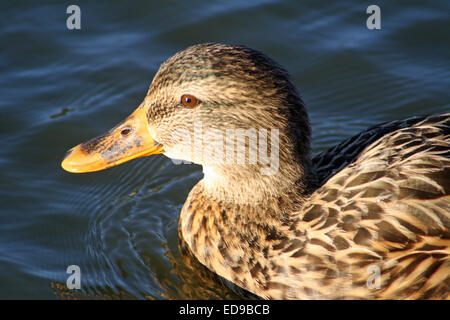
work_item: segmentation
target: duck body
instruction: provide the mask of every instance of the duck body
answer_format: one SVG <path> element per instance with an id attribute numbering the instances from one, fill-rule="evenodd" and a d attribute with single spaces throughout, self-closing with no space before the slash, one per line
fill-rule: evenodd
<path id="1" fill-rule="evenodd" d="M 62 163 L 67 171 L 80 172 L 100 170 L 140 156 L 163 153 L 171 157 L 203 165 L 204 177 L 190 192 L 180 214 L 179 233 L 185 244 L 200 263 L 219 276 L 255 295 L 267 299 L 450 299 L 450 113 L 389 122 L 371 128 L 314 157 L 310 155 L 310 128 L 305 108 L 286 71 L 265 55 L 245 47 L 210 43 L 193 46 L 177 54 L 164 63 L 156 75 L 143 103 L 130 117 L 107 133 L 72 149 Z M 227 128 L 261 129 L 276 128 L 280 137 L 270 138 L 269 145 L 279 144 L 277 171 L 270 175 L 263 175 L 260 169 L 267 167 L 265 162 L 231 164 L 211 162 L 186 148 L 186 139 L 197 120 L 215 133 L 203 140 L 202 145 L 222 149 L 220 133 Z M 251 136 L 247 136 L 246 151 L 251 150 Z"/>
<path id="2" fill-rule="evenodd" d="M 196 257 L 211 270 L 235 284 L 264 298 L 275 299 L 434 299 L 441 298 L 448 299 L 450 291 L 450 114 L 427 117 L 417 117 L 402 121 L 395 121 L 374 127 L 315 157 L 316 171 L 321 178 L 319 187 L 300 202 L 296 197 L 296 190 L 274 199 L 270 199 L 255 206 L 231 205 L 206 197 L 202 180 L 192 190 L 181 212 L 180 227 L 183 237 Z"/>

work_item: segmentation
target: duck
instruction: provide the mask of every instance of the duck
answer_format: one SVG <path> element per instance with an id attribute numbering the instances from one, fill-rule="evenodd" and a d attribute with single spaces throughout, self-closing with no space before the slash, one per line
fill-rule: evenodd
<path id="1" fill-rule="evenodd" d="M 311 155 L 311 128 L 306 108 L 287 71 L 264 53 L 244 46 L 215 43 L 204 43 L 191 46 L 177 53 L 161 64 L 142 103 L 130 116 L 107 132 L 69 150 L 61 163 L 63 169 L 75 174 L 102 170 L 139 157 L 162 154 L 170 158 L 202 165 L 203 177 L 189 193 L 179 216 L 179 237 L 201 265 L 231 284 L 263 299 L 450 299 L 450 113 L 414 117 L 382 123 L 371 127 L 331 148 L 316 155 Z"/>

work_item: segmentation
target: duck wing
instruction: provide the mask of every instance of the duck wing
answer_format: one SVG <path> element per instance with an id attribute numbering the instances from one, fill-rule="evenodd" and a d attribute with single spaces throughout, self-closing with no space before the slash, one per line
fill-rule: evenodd
<path id="1" fill-rule="evenodd" d="M 332 263 L 334 272 L 328 272 L 328 282 L 325 273 L 319 288 L 313 288 L 324 296 L 334 296 L 325 293 L 328 283 L 336 285 L 336 277 L 351 279 L 351 285 L 339 285 L 344 288 L 340 297 L 396 299 L 450 299 L 450 113 L 391 122 L 375 126 L 316 157 L 317 169 L 325 183 L 310 195 L 299 216 L 298 230 L 306 230 L 309 240 L 302 252 L 291 255 L 299 257 L 291 265 L 300 264 L 302 270 L 308 261 L 315 261 L 317 271 L 322 265 L 326 271 Z"/>
<path id="2" fill-rule="evenodd" d="M 364 149 L 377 140 L 390 133 L 400 129 L 409 127 L 427 118 L 426 116 L 416 116 L 403 120 L 398 120 L 381 123 L 373 126 L 344 141 L 333 147 L 314 156 L 312 161 L 315 172 L 321 185 L 327 181 L 332 176 L 341 170 L 346 166 L 357 159 L 357 157 Z"/>

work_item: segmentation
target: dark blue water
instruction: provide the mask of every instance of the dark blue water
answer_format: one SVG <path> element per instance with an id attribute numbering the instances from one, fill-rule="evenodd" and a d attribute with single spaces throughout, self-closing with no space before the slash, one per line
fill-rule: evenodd
<path id="1" fill-rule="evenodd" d="M 0 298 L 148 298 L 231 298 L 235 296 L 220 285 L 200 280 L 194 270 L 184 265 L 177 248 L 177 227 L 179 211 L 190 189 L 202 176 L 201 167 L 190 165 L 177 166 L 162 155 L 139 159 L 102 172 L 80 175 L 69 174 L 60 168 L 60 162 L 67 149 L 107 130 L 127 116 L 140 104 L 160 63 L 176 52 L 192 44 L 209 41 L 242 44 L 263 51 L 289 70 L 307 106 L 312 121 L 314 153 L 323 150 L 375 123 L 417 115 L 450 111 L 450 29 L 448 16 L 450 5 L 448 1 L 378 1 L 381 11 L 381 30 L 367 30 L 366 25 L 368 3 L 349 1 L 331 4 L 323 1 L 140 1 L 76 1 L 81 9 L 81 30 L 67 30 L 67 5 L 59 1 L 11 1 L 0 6 Z M 67 290 L 67 267 L 74 264 L 81 268 L 81 290 Z"/>

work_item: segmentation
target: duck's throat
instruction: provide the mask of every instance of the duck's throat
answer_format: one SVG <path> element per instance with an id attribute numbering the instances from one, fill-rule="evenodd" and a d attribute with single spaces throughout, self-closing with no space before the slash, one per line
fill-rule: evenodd
<path id="1" fill-rule="evenodd" d="M 256 165 L 204 166 L 203 169 L 204 176 L 203 180 L 204 186 L 204 192 L 212 199 L 228 203 L 253 205 L 269 199 L 278 197 L 288 192 L 292 192 L 294 188 L 299 188 L 299 185 L 307 189 L 307 183 L 303 181 L 305 177 L 304 170 L 300 165 L 287 167 L 278 167 L 273 171 L 269 171 L 268 167 L 263 167 Z M 265 173 L 265 168 L 270 174 Z M 299 193 L 303 193 L 301 189 Z"/>

